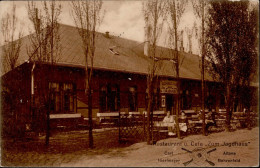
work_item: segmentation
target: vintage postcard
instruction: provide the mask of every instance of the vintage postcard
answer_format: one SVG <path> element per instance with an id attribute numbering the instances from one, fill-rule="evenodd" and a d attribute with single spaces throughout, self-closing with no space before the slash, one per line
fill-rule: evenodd
<path id="1" fill-rule="evenodd" d="M 1 153 L 0 165 L 6 167 L 157 167 L 259 167 L 259 77 L 259 2 L 255 0 L 244 1 L 234 0 L 103 0 L 47 0 L 45 1 L 0 1 L 0 13 L 1 99 Z"/>

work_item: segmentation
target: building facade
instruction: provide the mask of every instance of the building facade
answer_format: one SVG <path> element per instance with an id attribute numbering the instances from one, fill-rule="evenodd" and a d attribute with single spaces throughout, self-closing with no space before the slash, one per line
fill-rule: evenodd
<path id="1" fill-rule="evenodd" d="M 20 54 L 17 67 L 13 70 L 6 73 L 1 77 L 2 89 L 2 113 L 4 126 L 11 122 L 16 122 L 21 132 L 27 129 L 37 129 L 41 131 L 45 129 L 46 109 L 50 112 L 51 119 L 61 120 L 68 119 L 76 123 L 88 118 L 88 101 L 85 92 L 85 73 L 84 56 L 81 46 L 80 38 L 75 27 L 64 25 L 60 26 L 62 48 L 62 52 L 58 60 L 52 65 L 47 63 L 41 64 L 29 59 L 26 49 L 30 44 L 26 37 L 22 40 L 24 41 Z M 92 98 L 93 118 L 97 118 L 98 113 L 128 112 L 138 112 L 143 113 L 147 108 L 147 72 L 151 59 L 144 55 L 144 44 L 106 34 L 99 33 L 98 35 L 94 63 L 94 68 L 92 80 Z M 191 109 L 199 112 L 201 105 L 201 95 L 200 66 L 199 68 L 200 57 L 189 53 L 179 52 L 181 61 L 180 70 L 180 87 L 181 109 L 186 110 Z M 158 62 L 159 67 L 156 73 L 156 79 L 153 104 L 154 110 L 165 111 L 170 111 L 172 115 L 176 113 L 177 89 L 176 76 L 170 61 L 163 60 Z M 205 78 L 205 107 L 208 109 L 215 109 L 224 108 L 225 102 L 220 83 L 214 81 L 206 71 Z M 169 49 L 158 47 L 159 58 L 171 58 Z M 5 130 L 13 129 L 6 126 Z"/>

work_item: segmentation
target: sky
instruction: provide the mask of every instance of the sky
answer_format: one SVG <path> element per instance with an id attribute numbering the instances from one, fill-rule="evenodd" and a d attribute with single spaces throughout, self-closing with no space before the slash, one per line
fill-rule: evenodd
<path id="1" fill-rule="evenodd" d="M 98 30 L 100 32 L 104 32 L 108 31 L 112 35 L 118 36 L 129 39 L 141 42 L 145 41 L 144 40 L 144 28 L 145 24 L 143 15 L 142 10 L 142 1 L 134 0 L 119 0 L 113 1 L 109 0 L 105 0 L 102 7 L 104 13 L 105 11 L 103 20 Z M 0 18 L 5 14 L 11 10 L 12 3 L 16 4 L 16 13 L 20 22 L 21 22 L 23 33 L 25 35 L 29 34 L 32 30 L 32 25 L 28 18 L 27 9 L 27 1 L 0 1 Z M 188 44 L 187 35 L 185 31 L 185 27 L 192 27 L 195 21 L 199 20 L 194 16 L 192 6 L 190 2 L 189 2 L 183 15 L 180 23 L 179 28 L 184 30 L 184 47 L 185 51 L 188 51 Z M 61 1 L 62 7 L 62 11 L 60 17 L 60 21 L 61 23 L 74 26 L 74 22 L 71 15 L 70 1 Z M 165 23 L 164 29 L 158 45 L 165 46 L 165 39 L 168 37 L 166 28 L 168 23 Z M 198 54 L 199 51 L 197 41 L 194 36 L 192 42 L 193 53 Z M 41 3 L 39 0 L 35 3 Z"/>

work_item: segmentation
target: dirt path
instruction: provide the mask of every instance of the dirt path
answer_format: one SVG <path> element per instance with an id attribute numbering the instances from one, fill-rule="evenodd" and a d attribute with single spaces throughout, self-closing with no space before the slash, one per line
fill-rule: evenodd
<path id="1" fill-rule="evenodd" d="M 259 141 L 258 143 L 259 135 L 258 127 L 251 130 L 246 129 L 228 133 L 224 132 L 212 134 L 206 137 L 199 135 L 190 136 L 181 140 L 174 138 L 158 141 L 156 145 L 150 146 L 146 145 L 146 143 L 138 143 L 126 148 L 119 149 L 103 155 L 98 155 L 94 157 L 84 156 L 80 159 L 72 163 L 66 164 L 61 164 L 61 166 L 78 166 L 76 167 L 85 166 L 120 166 L 151 167 L 161 166 L 174 167 L 183 167 L 185 163 L 189 166 L 212 166 L 219 167 L 250 166 L 257 166 L 259 163 Z M 186 152 L 183 148 L 184 148 L 193 153 Z M 186 162 L 193 159 L 190 163 Z"/>
<path id="2" fill-rule="evenodd" d="M 1 150 L 1 165 L 6 166 L 41 166 L 90 167 L 99 167 L 122 166 L 127 167 L 131 166 L 140 167 L 157 167 L 183 167 L 185 163 L 188 166 L 200 166 L 215 167 L 222 166 L 226 167 L 241 166 L 257 166 L 259 162 L 259 127 L 249 130 L 245 129 L 232 132 L 223 132 L 211 134 L 209 136 L 195 135 L 191 135 L 181 140 L 176 138 L 171 138 L 159 141 L 154 145 L 148 145 L 144 142 L 131 145 L 127 144 L 126 145 L 118 144 L 118 133 L 116 129 L 112 130 L 105 130 L 95 133 L 94 137 L 96 149 L 88 149 L 87 146 L 88 137 L 86 132 L 73 132 L 54 135 L 51 139 L 49 148 L 44 148 L 44 138 L 36 142 L 21 142 L 14 145 L 6 144 Z"/>

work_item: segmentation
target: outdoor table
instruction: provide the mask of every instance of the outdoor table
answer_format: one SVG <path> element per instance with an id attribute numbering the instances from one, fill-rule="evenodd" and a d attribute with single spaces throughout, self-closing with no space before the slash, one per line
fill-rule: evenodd
<path id="1" fill-rule="evenodd" d="M 154 126 L 159 127 L 171 127 L 169 126 L 174 127 L 175 123 L 171 123 L 159 122 L 155 122 Z"/>
<path id="2" fill-rule="evenodd" d="M 164 128 L 173 127 L 174 128 L 176 124 L 175 123 L 171 123 L 159 122 L 155 122 L 154 126 L 157 127 L 158 130 L 160 131 L 164 129 Z M 185 126 L 187 125 L 184 123 L 179 123 L 179 126 L 180 130 L 186 132 L 187 128 Z"/>
<path id="3" fill-rule="evenodd" d="M 157 133 L 158 132 L 160 136 L 161 133 L 165 134 L 166 132 L 168 134 L 169 133 L 168 128 L 168 127 L 172 127 L 174 131 L 175 123 L 171 122 L 173 123 L 167 123 L 160 121 L 155 121 L 154 123 L 154 127 L 157 129 L 155 129 Z"/>
<path id="4" fill-rule="evenodd" d="M 189 129 L 202 129 L 202 125 L 203 121 L 201 120 L 194 120 L 196 121 L 192 120 L 188 120 L 189 125 Z M 205 125 L 209 124 L 210 123 L 214 123 L 214 121 L 212 120 L 205 119 Z"/>
<path id="5" fill-rule="evenodd" d="M 202 120 L 199 120 L 195 121 L 189 120 L 188 122 L 191 124 L 202 124 Z M 215 121 L 211 120 L 205 120 L 206 125 L 207 124 L 212 122 L 213 123 Z"/>

